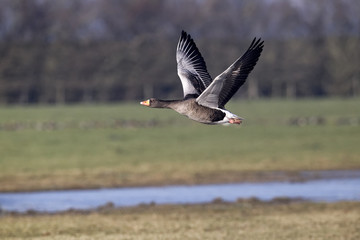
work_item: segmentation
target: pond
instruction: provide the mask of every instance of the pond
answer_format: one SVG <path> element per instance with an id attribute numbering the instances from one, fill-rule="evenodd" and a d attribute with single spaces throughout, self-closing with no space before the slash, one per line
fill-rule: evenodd
<path id="1" fill-rule="evenodd" d="M 290 198 L 300 198 L 308 201 L 323 202 L 350 201 L 360 201 L 360 177 L 350 178 L 346 178 L 324 179 L 301 182 L 279 182 L 245 183 L 222 184 L 183 186 L 142 187 L 83 190 L 50 191 L 38 192 L 10 193 L 0 193 L 0 209 L 8 211 L 24 212 L 30 210 L 45 212 L 51 212 L 64 211 L 70 209 L 92 209 L 111 202 L 117 207 L 122 207 L 135 206 L 141 204 L 190 204 L 210 202 L 216 198 L 220 198 L 225 201 L 232 202 L 238 199 L 242 199 L 254 197 L 264 201 L 269 201 L 275 198 L 283 197 Z"/>

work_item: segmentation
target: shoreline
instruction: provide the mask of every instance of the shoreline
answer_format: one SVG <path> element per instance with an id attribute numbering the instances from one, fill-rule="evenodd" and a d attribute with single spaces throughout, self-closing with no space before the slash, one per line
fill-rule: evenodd
<path id="1" fill-rule="evenodd" d="M 214 184 L 239 183 L 285 182 L 301 182 L 314 180 L 327 179 L 352 178 L 360 178 L 360 169 L 344 169 L 340 170 L 314 170 L 292 171 L 219 171 L 215 172 L 199 173 L 189 177 L 190 178 L 154 179 L 146 179 L 138 180 L 137 176 L 132 177 L 137 181 L 126 181 L 118 183 L 114 181 L 109 183 L 100 182 L 95 185 L 92 183 L 85 183 L 77 185 L 56 185 L 48 186 L 36 185 L 39 187 L 34 187 L 34 184 L 27 187 L 19 188 L 13 188 L 0 187 L 0 193 L 40 192 L 71 190 L 88 190 L 101 189 L 126 188 L 149 187 L 156 187 L 180 185 L 188 186 Z M 27 181 L 33 181 L 31 178 Z"/>
<path id="2" fill-rule="evenodd" d="M 336 179 L 343 178 L 360 178 L 360 169 L 343 169 L 341 170 L 314 170 L 292 171 L 226 171 L 210 172 L 202 174 L 197 174 L 191 177 L 193 178 L 167 179 L 155 179 L 148 181 L 128 181 L 130 182 L 108 184 L 100 183 L 96 185 L 84 183 L 80 185 L 66 186 L 62 185 L 48 187 L 46 186 L 35 187 L 31 186 L 26 188 L 18 188 L 0 189 L 0 193 L 41 192 L 71 190 L 87 190 L 102 189 L 125 188 L 150 187 L 156 187 L 180 185 L 184 185 L 188 186 L 214 184 L 239 183 L 286 182 L 302 182 L 314 180 Z"/>

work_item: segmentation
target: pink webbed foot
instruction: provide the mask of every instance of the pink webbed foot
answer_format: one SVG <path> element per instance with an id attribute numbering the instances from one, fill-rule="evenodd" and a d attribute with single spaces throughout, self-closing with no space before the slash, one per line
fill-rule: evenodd
<path id="1" fill-rule="evenodd" d="M 237 118 L 230 118 L 229 121 L 230 124 L 241 124 L 242 122 L 242 120 Z"/>

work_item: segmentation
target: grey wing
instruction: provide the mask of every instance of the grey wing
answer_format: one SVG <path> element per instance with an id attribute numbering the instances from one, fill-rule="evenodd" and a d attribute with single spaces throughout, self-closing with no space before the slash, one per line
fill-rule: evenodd
<path id="1" fill-rule="evenodd" d="M 177 71 L 181 81 L 182 82 L 184 97 L 191 95 L 199 96 L 211 83 L 212 81 L 211 77 L 207 71 L 206 65 L 204 60 L 190 35 L 183 31 L 182 32 L 177 47 L 176 57 L 177 61 Z"/>
<path id="2" fill-rule="evenodd" d="M 245 82 L 249 74 L 252 70 L 256 64 L 258 60 L 263 49 L 263 41 L 255 38 L 252 42 L 250 46 L 247 50 L 242 57 L 238 58 L 230 67 L 221 74 L 215 78 L 211 84 L 196 100 L 199 104 L 210 107 L 215 107 L 224 108 L 225 105 L 238 90 Z"/>

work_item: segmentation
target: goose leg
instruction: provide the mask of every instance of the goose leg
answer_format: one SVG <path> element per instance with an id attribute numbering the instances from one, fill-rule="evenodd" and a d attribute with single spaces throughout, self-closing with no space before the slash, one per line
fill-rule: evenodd
<path id="1" fill-rule="evenodd" d="M 230 124 L 241 124 L 242 122 L 242 120 L 240 119 L 234 118 L 230 118 L 229 121 Z"/>

